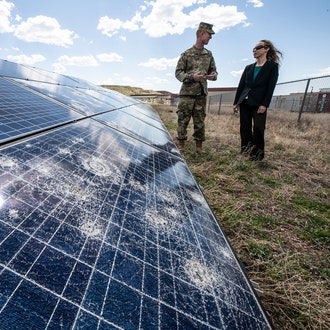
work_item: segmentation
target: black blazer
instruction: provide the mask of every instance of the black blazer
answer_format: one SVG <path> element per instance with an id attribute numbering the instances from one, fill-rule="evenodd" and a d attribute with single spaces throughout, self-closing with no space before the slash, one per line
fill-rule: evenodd
<path id="1" fill-rule="evenodd" d="M 272 97 L 277 81 L 279 73 L 278 63 L 269 61 L 267 61 L 261 68 L 254 81 L 253 76 L 254 70 L 256 63 L 251 64 L 246 66 L 241 77 L 236 93 L 234 104 L 241 104 L 246 97 L 249 105 L 258 107 L 262 105 L 268 108 L 271 101 Z"/>

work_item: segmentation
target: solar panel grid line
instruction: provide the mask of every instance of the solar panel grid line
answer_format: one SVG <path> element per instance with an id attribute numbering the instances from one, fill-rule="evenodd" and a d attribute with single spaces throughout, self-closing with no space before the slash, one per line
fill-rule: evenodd
<path id="1" fill-rule="evenodd" d="M 144 251 L 143 260 L 144 260 L 142 272 L 142 284 L 141 288 L 142 292 L 145 292 L 145 287 L 146 269 L 146 265 L 147 263 L 145 262 L 146 258 L 147 244 L 147 240 L 144 240 Z M 141 300 L 139 320 L 139 329 L 141 329 L 141 325 L 143 321 L 143 304 L 146 298 L 145 299 L 145 295 L 143 295 Z M 158 317 L 157 322 L 158 328 L 159 326 L 159 319 Z M 150 299 L 152 299 L 152 297 L 147 297 Z M 158 316 L 159 314 L 159 308 L 158 310 Z M 144 234 L 145 236 L 145 233 Z"/>
<path id="2" fill-rule="evenodd" d="M 106 290 L 102 306 L 101 310 L 100 315 L 103 315 L 105 301 L 109 287 L 109 283 L 110 279 L 111 279 L 115 261 L 116 259 L 116 254 L 118 251 L 118 247 L 121 233 L 123 229 L 122 225 L 120 228 L 120 231 L 119 236 L 116 247 L 114 259 L 112 264 L 109 276 L 108 283 L 106 287 Z M 86 297 L 85 295 L 87 291 L 90 284 L 90 280 L 87 286 L 83 299 L 83 303 L 84 302 Z M 99 259 L 102 246 L 101 246 L 100 250 L 99 248 L 98 257 L 95 259 Z M 103 235 L 102 245 L 106 244 L 105 243 L 105 240 Z M 97 269 L 93 268 L 92 274 L 96 271 L 96 270 Z M 76 317 L 75 322 L 76 323 L 78 315 L 78 312 Z M 118 194 L 117 199 L 117 201 L 120 195 Z M 75 324 L 73 324 L 73 327 L 75 327 Z M 110 220 L 108 225 L 109 226 L 110 224 Z M 116 201 L 115 204 L 117 204 Z M 108 229 L 107 227 L 106 231 Z M 91 279 L 92 275 L 90 278 Z M 98 326 L 100 325 L 99 323 Z"/>
<path id="3" fill-rule="evenodd" d="M 91 276 L 89 278 L 86 288 L 84 292 L 84 296 L 82 298 L 82 302 L 84 301 L 84 298 L 90 284 L 90 281 L 94 272 L 96 271 L 95 265 L 97 261 L 97 260 L 99 257 L 100 252 L 102 248 L 102 246 L 101 246 L 98 252 L 98 256 L 96 258 L 94 266 L 92 267 Z M 81 313 L 77 312 L 75 320 L 73 324 L 73 328 L 74 328 L 78 318 L 78 315 Z M 82 306 L 84 305 L 80 304 L 82 305 L 80 306 L 78 306 L 80 312 L 81 306 Z M 102 313 L 101 314 L 102 316 Z"/>
<path id="4" fill-rule="evenodd" d="M 119 246 L 118 249 L 116 250 L 119 250 Z M 119 243 L 119 240 L 118 241 Z M 112 270 L 111 271 L 112 273 Z"/>
<path id="5" fill-rule="evenodd" d="M 29 278 L 25 278 L 23 277 L 20 282 L 17 286 L 15 290 L 13 291 L 12 296 L 8 299 L 6 304 L 5 303 L 1 310 L 0 308 L 0 312 L 1 314 L 2 310 L 6 308 L 6 305 L 14 295 L 19 288 L 23 281 L 26 281 L 43 290 L 48 292 L 52 295 L 55 295 L 58 299 L 56 305 L 57 307 L 61 300 L 67 301 L 66 302 L 74 305 L 78 308 L 100 320 L 118 329 L 124 329 L 106 319 L 103 318 L 80 305 L 75 303 L 68 299 L 66 297 L 51 290 L 46 287 L 42 286 L 36 281 L 34 281 Z M 44 329 L 48 329 L 52 321 L 52 318 L 56 311 L 56 306 L 53 310 L 52 314 L 47 323 Z M 11 269 L 9 271 L 21 278 L 21 274 L 17 273 Z M 77 313 L 78 317 L 79 313 Z M 62 326 L 66 326 L 64 325 L 62 324 Z"/>
<path id="6" fill-rule="evenodd" d="M 29 233 L 25 231 L 22 227 L 23 220 L 22 223 L 18 224 L 17 227 L 11 226 L 10 223 L 7 223 L 2 220 L 0 220 L 1 222 L 6 224 L 10 227 L 12 228 L 12 233 L 14 234 L 19 233 L 23 234 L 27 236 L 27 240 L 26 241 L 17 251 L 6 263 L 7 266 L 13 264 L 13 261 L 16 261 L 17 257 L 26 246 L 32 238 L 40 243 L 45 244 L 45 248 L 48 247 L 53 249 L 67 256 L 72 256 L 72 258 L 83 263 L 87 266 L 90 266 L 90 264 L 86 263 L 78 257 L 73 256 L 60 248 L 53 245 L 50 242 L 55 235 L 60 226 L 65 223 L 65 219 L 61 222 L 59 222 L 57 228 L 52 235 L 48 240 L 49 241 L 45 241 L 39 237 L 34 236 L 39 229 L 43 226 L 43 222 L 37 227 L 33 233 Z M 10 239 L 11 234 L 8 234 L 5 241 L 2 242 L 0 246 L 2 246 L 2 244 L 6 242 L 6 240 Z M 46 217 L 45 222 L 47 219 Z"/>
<path id="7" fill-rule="evenodd" d="M 193 276 L 197 276 L 198 277 L 202 274 L 197 271 L 196 271 L 195 267 L 202 267 L 203 270 L 204 265 L 200 264 L 193 260 L 189 260 L 191 261 L 187 261 L 185 267 L 186 267 L 185 271 L 189 273 Z M 199 240 L 197 239 L 198 244 L 198 248 L 200 251 L 201 255 L 203 255 L 203 253 L 201 248 L 199 245 Z M 209 322 L 208 320 L 207 313 L 205 307 L 205 301 L 204 304 L 204 312 L 207 318 L 207 323 Z M 218 311 L 220 310 L 217 300 L 215 305 Z M 214 290 L 213 289 L 210 291 L 213 291 L 211 294 L 214 296 Z M 204 262 L 205 264 L 205 261 Z"/>
<path id="8" fill-rule="evenodd" d="M 146 132 L 144 124 L 147 124 L 142 120 L 137 118 L 133 125 L 132 120 L 131 120 L 126 123 L 120 120 L 120 125 L 115 123 L 113 116 L 114 109 L 101 114 L 87 116 L 84 118 L 92 118 L 113 128 L 125 134 L 132 136 L 138 140 L 149 144 L 156 148 L 160 148 L 172 152 L 175 147 L 173 140 L 166 145 L 157 146 L 159 142 L 154 138 L 161 134 L 163 135 L 162 139 L 163 141 L 165 136 L 168 139 L 170 139 L 169 133 L 161 127 L 148 123 L 148 127 L 156 129 L 155 133 L 152 129 Z M 111 120 L 101 119 L 110 114 L 111 111 Z M 120 109 L 116 109 L 116 114 L 120 113 Z M 129 114 L 129 116 L 131 119 L 136 117 Z M 181 157 L 178 151 L 176 155 Z"/>
<path id="9" fill-rule="evenodd" d="M 157 246 L 160 245 L 158 242 Z M 155 164 L 158 162 L 153 162 Z M 159 254 L 158 255 L 159 257 Z M 159 260 L 158 261 L 159 263 Z"/>
<path id="10" fill-rule="evenodd" d="M 151 111 L 150 106 L 140 101 L 137 101 L 133 103 L 126 106 L 128 107 L 123 108 L 122 111 L 133 116 L 136 116 L 137 120 L 138 119 L 144 120 L 141 118 L 146 118 L 146 122 L 149 119 L 154 120 L 156 124 L 162 126 L 167 132 L 167 130 L 164 124 L 161 120 L 159 114 L 153 111 Z"/>
<path id="11" fill-rule="evenodd" d="M 141 300 L 140 309 L 139 307 L 140 312 L 140 314 L 142 310 L 143 310 L 142 304 L 144 300 L 143 301 L 144 294 L 142 294 L 144 292 L 141 292 Z M 139 317 L 139 324 L 138 328 L 140 329 L 141 324 L 142 320 L 142 318 L 141 313 Z M 160 313 L 159 312 L 159 293 L 158 294 L 158 325 L 159 323 L 159 317 Z M 143 260 L 142 273 L 142 275 L 145 270 L 145 260 Z M 143 290 L 143 287 L 144 279 L 142 279 L 141 284 L 141 290 Z M 147 240 L 144 240 L 144 246 L 146 249 L 146 244 Z M 143 254 L 145 259 L 146 250 L 144 250 Z M 153 299 L 155 298 L 151 296 L 148 298 Z M 149 194 L 146 194 L 146 199 L 148 195 Z M 118 249 L 120 248 L 118 245 Z M 158 287 L 158 291 L 159 291 L 159 287 Z M 125 219 L 127 218 L 125 217 L 124 217 Z M 159 284 L 157 285 L 159 286 Z"/>
<path id="12" fill-rule="evenodd" d="M 163 151 L 164 146 L 158 147 L 158 146 L 153 144 L 153 139 L 151 138 L 140 138 L 139 135 L 137 135 L 139 133 L 139 130 L 137 129 L 134 134 L 137 134 L 135 135 L 132 135 L 132 133 L 128 132 L 125 130 L 123 130 L 123 127 L 119 127 L 115 125 L 112 124 L 114 123 L 106 123 L 106 125 L 122 133 L 126 134 L 130 136 L 134 136 L 135 139 L 143 143 L 146 143 L 153 147 L 158 149 L 161 151 Z M 174 155 L 170 154 L 170 150 L 164 149 L 171 155 L 169 156 L 173 156 Z M 177 156 L 178 157 L 182 158 L 182 156 L 179 156 L 179 152 Z M 174 142 L 170 144 L 172 145 L 172 147 L 174 146 Z M 101 121 L 100 119 L 99 122 L 103 123 L 102 119 Z"/>
<path id="13" fill-rule="evenodd" d="M 171 285 L 173 285 L 173 290 L 174 294 L 173 294 L 175 313 L 175 319 L 177 326 L 178 327 L 179 327 L 178 308 L 178 298 L 176 293 L 177 291 L 177 286 L 174 275 L 173 277 L 172 275 L 172 280 Z M 173 255 L 171 247 L 171 242 L 169 239 L 169 248 L 170 252 L 169 253 L 170 257 L 170 261 L 171 273 L 174 274 L 174 266 Z"/>
<path id="14" fill-rule="evenodd" d="M 139 125 L 135 125 L 136 129 L 133 134 L 138 134 L 142 132 L 148 134 L 148 132 L 145 132 L 142 128 L 146 126 L 150 127 L 151 130 L 155 128 L 155 132 L 154 134 L 158 132 L 161 134 L 168 134 L 161 125 L 156 125 L 156 123 L 153 123 L 154 120 L 152 119 L 148 122 L 131 114 L 129 114 L 125 112 L 127 118 L 127 122 L 125 123 L 125 121 L 121 122 L 121 126 L 114 126 L 114 122 L 103 119 L 110 111 L 107 111 L 102 114 L 98 114 L 93 117 L 94 119 L 98 120 L 103 123 L 105 123 L 112 127 L 116 128 L 116 127 L 120 130 L 121 127 L 127 128 L 127 127 L 126 123 L 130 126 L 134 125 L 133 124 L 129 121 L 134 121 L 134 122 Z M 117 110 L 112 110 L 120 113 L 122 109 L 115 109 Z"/>
<path id="15" fill-rule="evenodd" d="M 153 115 L 148 112 L 142 111 L 141 110 L 136 104 L 133 104 L 121 109 L 121 111 L 125 113 L 130 116 L 134 117 L 148 125 L 150 125 L 154 127 L 162 130 L 166 132 L 167 132 L 167 130 L 163 123 L 160 121 L 160 117 L 156 116 Z"/>
<path id="16" fill-rule="evenodd" d="M 63 252 L 63 251 L 62 250 L 62 252 Z M 32 266 L 31 265 L 31 267 L 32 267 Z M 64 290 L 63 289 L 63 291 L 64 291 Z"/>
<path id="17" fill-rule="evenodd" d="M 0 125 L 1 129 L 0 134 L 0 143 L 3 144 L 12 140 L 26 136 L 30 134 L 39 132 L 47 128 L 54 127 L 59 124 L 67 123 L 78 118 L 78 114 L 74 115 L 73 113 L 65 118 L 64 115 L 66 110 L 55 103 L 32 93 L 6 80 L 0 78 L 0 96 L 1 108 Z M 59 115 L 64 116 L 60 119 Z M 45 109 L 49 110 L 46 113 Z"/>
<path id="18" fill-rule="evenodd" d="M 23 82 L 27 82 L 26 80 L 14 79 L 8 77 L 3 80 L 9 81 L 8 82 L 16 85 L 17 87 L 22 88 L 27 91 L 38 96 L 47 100 L 51 102 L 62 106 L 67 107 L 66 105 L 54 98 L 46 94 L 44 94 L 35 89 L 29 88 L 29 86 L 25 83 Z M 14 96 L 16 97 L 20 97 L 20 94 L 18 94 Z M 21 114 L 24 115 L 24 113 Z"/>

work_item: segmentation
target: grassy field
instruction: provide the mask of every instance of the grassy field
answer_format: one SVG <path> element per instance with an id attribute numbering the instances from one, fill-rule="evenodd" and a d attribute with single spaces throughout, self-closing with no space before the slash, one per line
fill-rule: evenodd
<path id="1" fill-rule="evenodd" d="M 212 209 L 238 256 L 245 266 L 250 278 L 259 284 L 258 289 L 262 291 L 260 298 L 275 328 L 279 330 L 308 329 L 330 329 L 330 114 L 303 114 L 300 123 L 296 122 L 299 114 L 273 110 L 268 113 L 266 136 L 266 156 L 263 162 L 253 162 L 236 156 L 239 150 L 239 118 L 230 111 L 215 115 L 208 114 L 206 120 L 207 139 L 204 144 L 204 153 L 200 155 L 196 154 L 192 138 L 191 123 L 185 156 L 187 164 L 201 187 Z M 154 106 L 175 141 L 177 118 L 174 107 L 164 106 Z"/>

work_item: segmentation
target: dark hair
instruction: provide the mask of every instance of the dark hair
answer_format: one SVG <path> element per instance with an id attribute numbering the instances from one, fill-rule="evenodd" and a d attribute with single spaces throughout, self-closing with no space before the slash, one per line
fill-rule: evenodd
<path id="1" fill-rule="evenodd" d="M 283 58 L 283 56 L 282 52 L 275 47 L 271 41 L 267 40 L 260 40 L 260 42 L 263 42 L 265 47 L 269 48 L 268 52 L 267 53 L 267 60 L 279 63 L 280 62 L 280 58 Z"/>

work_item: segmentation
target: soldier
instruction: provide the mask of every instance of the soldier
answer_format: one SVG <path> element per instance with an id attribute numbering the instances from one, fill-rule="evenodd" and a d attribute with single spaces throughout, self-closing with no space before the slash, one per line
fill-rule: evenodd
<path id="1" fill-rule="evenodd" d="M 207 84 L 207 80 L 211 80 L 215 81 L 217 77 L 216 65 L 211 51 L 203 47 L 208 44 L 214 33 L 213 29 L 213 25 L 207 23 L 201 22 L 196 32 L 196 41 L 194 45 L 181 54 L 176 67 L 175 76 L 182 84 L 180 91 L 180 98 L 177 111 L 178 117 L 178 126 L 177 131 L 180 151 L 183 152 L 187 138 L 187 129 L 189 122 L 192 116 L 194 131 L 193 136 L 196 143 L 196 153 L 202 153 L 202 143 L 205 139 L 205 127 L 204 122 L 206 115 L 206 98 L 208 93 Z"/>

